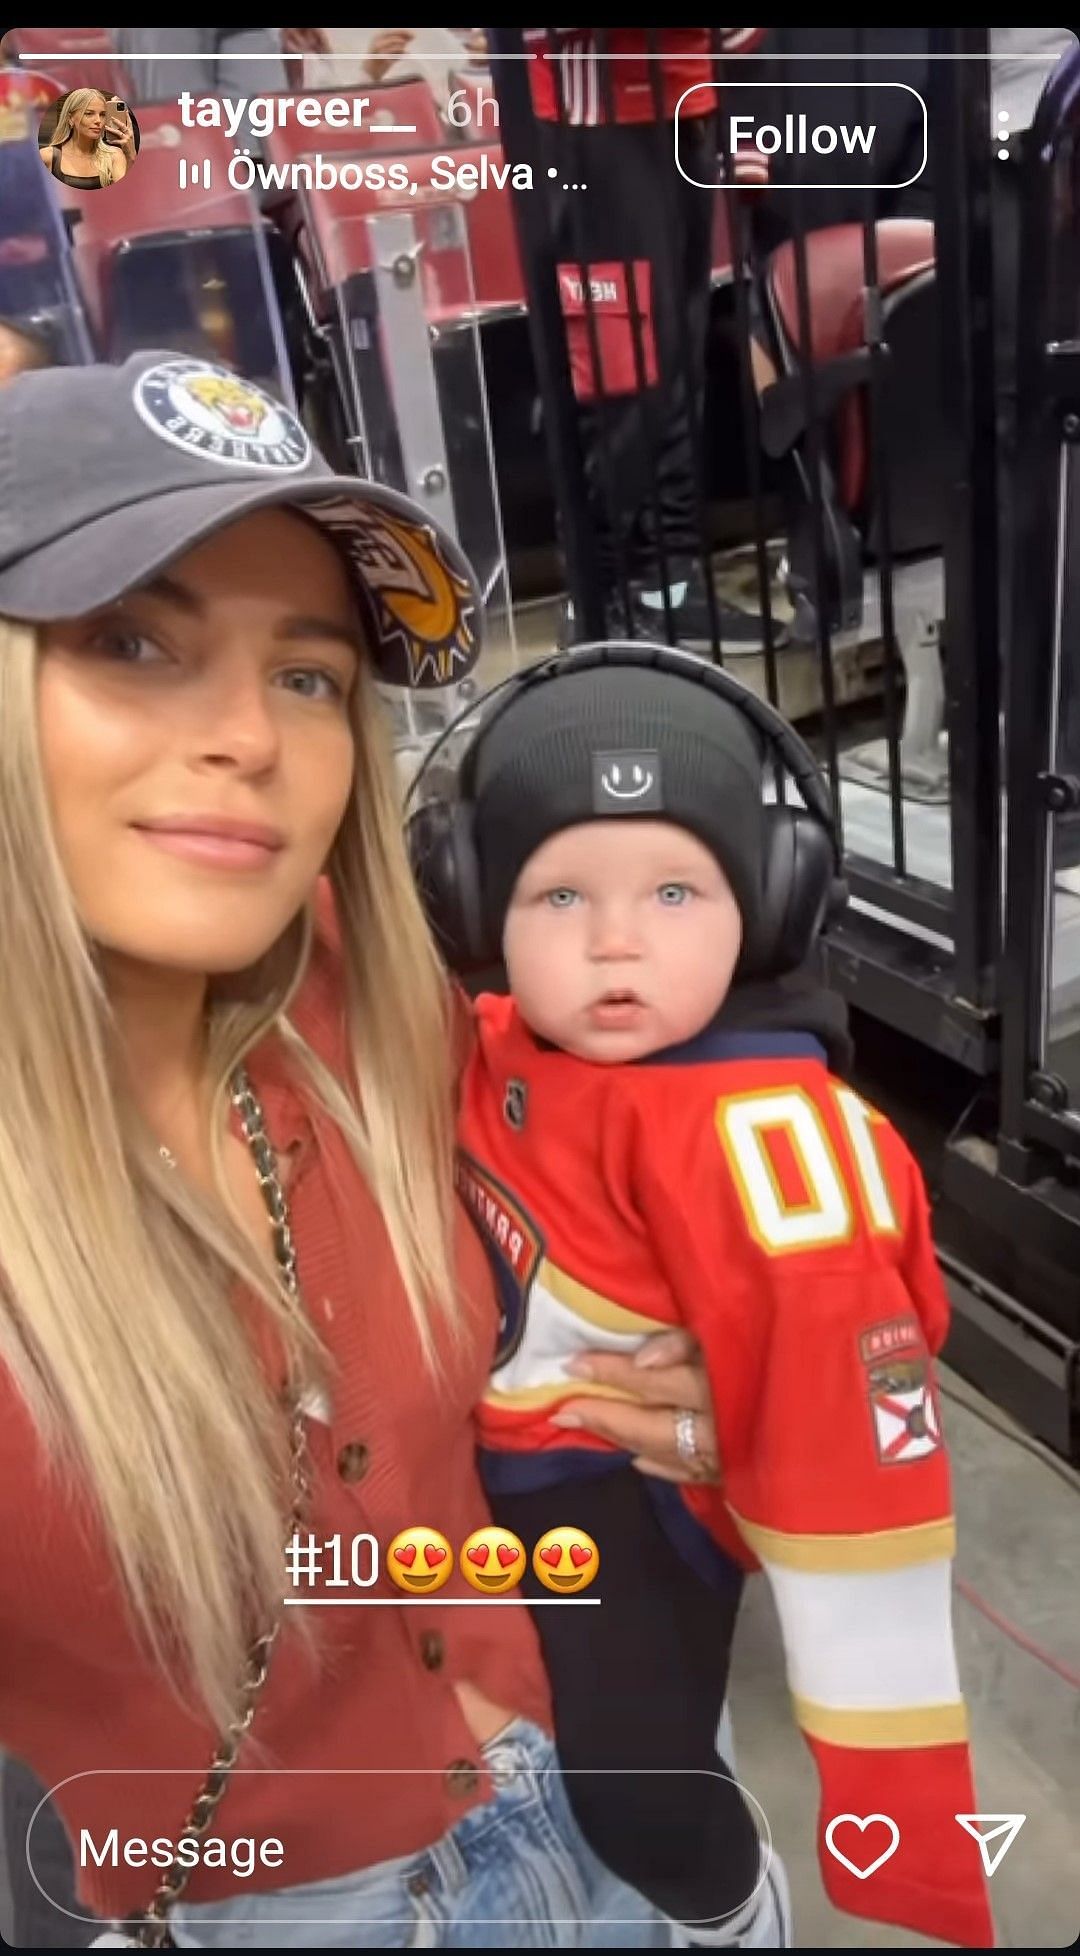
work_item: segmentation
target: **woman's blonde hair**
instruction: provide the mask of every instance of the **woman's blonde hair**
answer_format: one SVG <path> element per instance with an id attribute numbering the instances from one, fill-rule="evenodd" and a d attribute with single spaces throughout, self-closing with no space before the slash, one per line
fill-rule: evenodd
<path id="1" fill-rule="evenodd" d="M 341 1128 L 378 1204 L 429 1361 L 437 1366 L 436 1324 L 455 1327 L 452 1233 L 453 1068 L 447 984 L 418 902 L 405 851 L 393 758 L 371 677 L 362 672 L 352 708 L 356 759 L 354 791 L 328 865 L 341 925 L 354 1082 L 335 1078 L 287 1021 L 312 945 L 312 914 L 303 913 L 230 997 L 211 998 L 207 1059 L 214 1089 L 213 1148 L 220 1209 L 169 1170 L 124 1087 L 109 1004 L 93 946 L 82 929 L 52 833 L 37 725 L 37 632 L 0 619 L 0 1349 L 59 1472 L 95 1500 L 138 1626 L 168 1677 L 198 1695 L 219 1725 L 231 1715 L 247 1642 L 280 1608 L 289 1492 L 286 1424 L 234 1303 L 237 1283 L 256 1293 L 297 1370 L 318 1377 L 322 1356 L 313 1331 L 260 1260 L 230 1202 L 222 1165 L 230 1073 L 268 1032 L 278 1029 L 312 1093 Z M 363 1310 L 363 1272 L 357 1272 L 357 1311 Z"/>
<path id="2" fill-rule="evenodd" d="M 88 87 L 73 90 L 64 101 L 50 142 L 55 150 L 73 135 L 75 121 L 83 112 L 91 100 L 97 97 L 107 106 L 107 97 L 98 89 Z M 94 158 L 102 185 L 114 182 L 115 172 L 113 150 L 101 137 L 95 147 Z"/>

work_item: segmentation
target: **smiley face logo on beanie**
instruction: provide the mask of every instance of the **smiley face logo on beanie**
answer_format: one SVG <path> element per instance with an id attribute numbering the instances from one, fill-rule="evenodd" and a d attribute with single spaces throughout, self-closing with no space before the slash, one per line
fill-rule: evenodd
<path id="1" fill-rule="evenodd" d="M 626 752 L 595 752 L 593 756 L 593 800 L 595 813 L 640 812 L 644 809 L 656 811 L 663 808 L 660 786 L 660 757 L 656 751 Z"/>
<path id="2" fill-rule="evenodd" d="M 651 772 L 647 772 L 636 762 L 630 770 L 631 785 L 623 786 L 623 774 L 621 766 L 615 763 L 610 774 L 602 775 L 602 785 L 606 793 L 623 800 L 640 799 L 652 787 L 653 777 Z"/>

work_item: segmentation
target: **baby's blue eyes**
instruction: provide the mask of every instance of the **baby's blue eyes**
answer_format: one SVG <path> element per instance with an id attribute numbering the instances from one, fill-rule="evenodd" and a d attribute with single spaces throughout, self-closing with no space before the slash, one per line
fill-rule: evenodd
<path id="1" fill-rule="evenodd" d="M 676 907 L 685 903 L 694 894 L 689 885 L 679 882 L 670 882 L 660 885 L 656 893 L 662 905 L 666 907 Z M 559 886 L 544 893 L 544 901 L 551 907 L 557 909 L 566 909 L 579 900 L 580 893 L 568 887 Z"/>

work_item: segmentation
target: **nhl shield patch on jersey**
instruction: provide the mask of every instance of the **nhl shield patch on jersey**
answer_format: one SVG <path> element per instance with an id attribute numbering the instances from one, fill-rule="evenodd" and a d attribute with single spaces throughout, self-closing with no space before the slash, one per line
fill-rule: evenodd
<path id="1" fill-rule="evenodd" d="M 867 1382 L 878 1461 L 884 1465 L 899 1464 L 920 1459 L 936 1451 L 942 1445 L 940 1418 L 931 1376 L 929 1359 L 924 1355 L 888 1359 L 867 1367 Z"/>

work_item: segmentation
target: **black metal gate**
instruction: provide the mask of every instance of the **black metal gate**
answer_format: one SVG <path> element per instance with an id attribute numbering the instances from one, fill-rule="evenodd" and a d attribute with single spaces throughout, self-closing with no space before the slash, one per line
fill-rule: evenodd
<path id="1" fill-rule="evenodd" d="M 990 30 L 775 30 L 763 49 L 709 51 L 720 110 L 709 125 L 722 187 L 707 188 L 714 244 L 706 363 L 686 276 L 687 194 L 675 168 L 671 68 L 693 30 L 638 30 L 635 78 L 651 109 L 617 198 L 605 156 L 589 175 L 619 110 L 617 77 L 636 57 L 630 29 L 568 42 L 565 29 L 522 33 L 496 29 L 501 125 L 507 157 L 531 168 L 534 189 L 517 191 L 516 215 L 571 607 L 567 637 L 645 636 L 684 644 L 740 673 L 809 734 L 828 773 L 852 902 L 824 940 L 828 978 L 856 1005 L 984 1082 L 945 1150 L 939 1236 L 944 1267 L 958 1282 L 951 1352 L 965 1371 L 1066 1453 L 1080 1450 L 1080 665 L 1080 336 L 1080 54 L 1059 65 L 1028 137 L 1023 174 L 991 134 L 1008 119 L 991 113 Z M 871 102 L 890 136 L 890 165 L 869 183 L 805 181 L 801 154 L 774 167 L 771 195 L 737 187 L 727 103 L 746 100 L 781 133 L 810 129 L 831 93 L 855 116 Z M 665 235 L 638 230 L 626 207 L 647 155 Z M 670 483 L 670 426 L 687 419 L 682 461 L 693 487 L 693 535 Z M 888 89 L 925 103 L 928 170 L 917 170 L 917 118 L 878 114 Z M 656 328 L 656 279 L 679 294 L 678 318 Z M 536 56 L 553 69 L 546 107 L 537 116 Z M 622 215 L 605 234 L 604 196 Z M 1020 359 L 1007 323 L 1020 319 Z"/>
<path id="2" fill-rule="evenodd" d="M 993 1100 L 975 1104 L 947 1151 L 945 1189 L 958 1210 L 972 1217 L 980 1261 L 996 1263 L 1008 1288 L 1003 1298 L 991 1286 L 966 1309 L 965 1344 L 976 1367 L 992 1375 L 996 1396 L 1064 1451 L 1080 1456 L 1080 845 L 1080 74 L 1080 53 L 1059 68 L 1038 109 L 1025 166 L 1020 284 L 1021 296 L 1014 518 L 1016 553 L 1008 643 L 1005 922 L 1001 984 L 1002 1068 Z"/>
<path id="3" fill-rule="evenodd" d="M 1001 1126 L 1006 1164 L 1018 1182 L 1032 1179 L 1031 1152 L 1041 1147 L 1080 1156 L 1080 988 L 1071 971 L 1072 914 L 1080 905 L 1080 438 L 1080 56 L 1063 68 L 1041 106 L 1029 157 L 1022 285 L 1026 298 L 1021 340 L 1017 506 L 1018 555 L 1026 574 L 1015 593 L 1008 706 L 1009 796 Z"/>
<path id="4" fill-rule="evenodd" d="M 506 157 L 530 168 L 533 188 L 516 192 L 516 214 L 571 608 L 568 637 L 647 636 L 684 644 L 736 669 L 813 734 L 828 772 L 853 903 L 826 943 L 831 980 L 865 1009 L 983 1074 L 996 1065 L 1000 910 L 999 648 L 995 476 L 995 394 L 987 30 L 864 30 L 841 55 L 829 30 L 774 32 L 765 48 L 712 54 L 713 102 L 746 104 L 796 140 L 840 107 L 886 128 L 889 182 L 830 184 L 833 169 L 783 155 L 773 167 L 773 196 L 737 186 L 729 115 L 712 111 L 692 161 L 712 149 L 723 188 L 688 187 L 676 164 L 671 78 L 694 30 L 639 30 L 636 62 L 628 29 L 575 38 L 561 30 L 495 31 L 500 114 Z M 686 279 L 703 205 L 714 247 L 704 295 Z M 680 467 L 693 484 L 693 533 L 672 482 Z M 536 57 L 549 65 L 547 114 L 537 114 Z M 930 188 L 918 154 L 919 97 L 925 101 Z M 630 71 L 645 121 L 623 128 Z M 870 645 L 873 699 L 857 682 Z M 671 427 L 685 423 L 682 452 L 672 465 Z M 710 493 L 718 472 L 727 476 L 727 502 Z M 689 586 L 698 600 L 691 630 L 684 598 Z M 851 709 L 862 689 L 861 727 Z"/>

